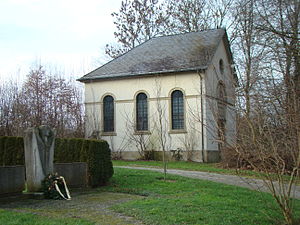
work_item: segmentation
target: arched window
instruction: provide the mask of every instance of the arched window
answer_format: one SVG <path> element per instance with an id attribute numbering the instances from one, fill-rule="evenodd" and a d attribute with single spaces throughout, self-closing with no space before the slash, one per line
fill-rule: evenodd
<path id="1" fill-rule="evenodd" d="M 139 93 L 136 98 L 136 130 L 139 131 L 147 131 L 148 129 L 148 110 L 147 99 L 147 95 L 144 93 Z"/>
<path id="2" fill-rule="evenodd" d="M 224 86 L 223 82 L 219 82 L 218 87 L 217 93 L 218 95 L 218 111 L 219 119 L 225 120 L 226 118 L 226 99 L 225 84 Z"/>
<path id="3" fill-rule="evenodd" d="M 219 69 L 221 74 L 223 75 L 224 73 L 224 63 L 222 59 L 220 59 L 219 64 Z"/>
<path id="4" fill-rule="evenodd" d="M 104 97 L 103 102 L 103 131 L 106 132 L 113 132 L 114 130 L 114 99 L 112 96 L 108 95 Z"/>
<path id="5" fill-rule="evenodd" d="M 172 92 L 171 97 L 171 108 L 172 130 L 175 130 L 184 129 L 184 107 L 183 94 L 181 91 L 177 90 L 176 90 Z"/>
<path id="6" fill-rule="evenodd" d="M 217 93 L 218 97 L 218 104 L 217 102 L 218 108 L 218 117 L 217 121 L 218 129 L 219 143 L 218 141 L 219 150 L 223 150 L 222 149 L 226 140 L 226 131 L 225 126 L 226 128 L 226 96 L 225 85 L 222 83 L 224 82 L 219 82 L 218 87 Z"/>

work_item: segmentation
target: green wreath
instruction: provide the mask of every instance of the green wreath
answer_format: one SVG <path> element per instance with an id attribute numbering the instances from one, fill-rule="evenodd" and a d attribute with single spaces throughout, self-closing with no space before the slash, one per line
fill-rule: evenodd
<path id="1" fill-rule="evenodd" d="M 42 187 L 44 195 L 45 198 L 50 199 L 61 199 L 70 200 L 71 198 L 70 194 L 65 181 L 64 177 L 60 176 L 57 173 L 53 174 L 48 174 L 42 182 Z"/>

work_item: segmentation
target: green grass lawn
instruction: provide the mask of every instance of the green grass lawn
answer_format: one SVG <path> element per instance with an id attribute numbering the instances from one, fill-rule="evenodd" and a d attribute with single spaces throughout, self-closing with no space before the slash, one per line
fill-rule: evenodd
<path id="1" fill-rule="evenodd" d="M 249 225 L 256 224 L 283 224 L 283 218 L 271 195 L 266 193 L 261 193 L 243 188 L 207 181 L 186 178 L 172 175 L 168 175 L 169 181 L 165 182 L 161 180 L 163 175 L 156 172 L 115 168 L 115 174 L 110 185 L 99 189 L 101 191 L 121 192 L 135 194 L 145 196 L 145 198 L 123 203 L 113 207 L 113 209 L 130 216 L 134 216 L 141 220 L 147 224 L 157 224 L 161 225 L 170 224 L 213 224 L 217 225 L 224 224 L 245 224 Z M 300 217 L 300 201 L 295 200 L 295 210 L 297 218 Z"/>
<path id="2" fill-rule="evenodd" d="M 19 212 L 15 212 L 7 210 L 0 209 L 0 224 L 7 225 L 63 225 L 61 224 L 68 225 L 90 225 L 95 224 L 82 219 L 63 218 L 65 219 L 60 218 L 56 218 L 37 215 L 31 213 Z"/>
<path id="3" fill-rule="evenodd" d="M 167 182 L 163 181 L 163 174 L 158 172 L 117 168 L 115 168 L 115 173 L 109 184 L 109 185 L 95 189 L 85 191 L 76 195 L 71 192 L 72 197 L 72 201 L 30 200 L 23 200 L 23 202 L 10 203 L 10 207 L 5 209 L 0 209 L 0 224 L 10 225 L 15 224 L 29 225 L 36 224 L 46 225 L 71 224 L 110 224 L 108 225 L 133 224 L 131 223 L 119 223 L 120 219 L 114 211 L 121 213 L 128 216 L 132 216 L 146 224 L 153 225 L 179 225 L 183 224 L 232 225 L 248 225 L 259 224 L 263 225 L 284 224 L 283 218 L 281 213 L 270 194 L 258 192 L 239 187 L 201 180 L 194 179 L 173 175 L 167 175 Z M 300 218 L 300 201 L 296 199 L 294 203 L 295 209 L 295 217 Z M 109 215 L 102 206 L 106 204 L 109 210 Z M 108 219 L 115 222 L 108 223 Z"/>
<path id="4" fill-rule="evenodd" d="M 199 163 L 195 162 L 177 161 L 171 161 L 167 163 L 167 167 L 170 169 L 178 169 L 182 170 L 199 171 L 206 172 L 219 173 L 224 174 L 237 175 L 237 171 L 234 169 L 223 169 L 219 163 Z M 131 161 L 117 160 L 113 160 L 113 165 L 116 166 L 125 166 L 144 167 L 148 167 L 163 168 L 163 162 L 161 161 Z M 259 178 L 259 173 L 254 171 L 244 170 L 239 170 L 238 174 L 243 176 L 255 178 Z"/>

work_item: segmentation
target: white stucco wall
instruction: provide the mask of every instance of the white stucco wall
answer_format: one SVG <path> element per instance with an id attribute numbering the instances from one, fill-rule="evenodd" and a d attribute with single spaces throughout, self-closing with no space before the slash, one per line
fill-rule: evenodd
<path id="1" fill-rule="evenodd" d="M 236 125 L 236 115 L 234 106 L 235 104 L 235 81 L 233 76 L 233 72 L 229 61 L 226 52 L 223 42 L 221 42 L 217 49 L 214 57 L 206 72 L 205 77 L 205 90 L 206 94 L 205 103 L 205 122 L 206 124 L 205 135 L 207 143 L 205 144 L 205 148 L 209 150 L 218 150 L 218 142 L 216 141 L 218 138 L 218 134 L 216 125 L 217 117 L 217 109 L 218 87 L 219 82 L 222 82 L 225 86 L 226 97 L 227 101 L 226 108 L 226 123 L 225 128 L 226 134 L 226 142 L 231 145 L 235 143 Z M 224 68 L 224 73 L 222 74 L 220 70 L 219 63 L 222 58 L 223 62 Z"/>
<path id="2" fill-rule="evenodd" d="M 147 94 L 148 98 L 149 133 L 148 150 L 162 150 L 159 141 L 157 104 L 158 99 L 164 111 L 162 131 L 166 138 L 166 150 L 173 150 L 179 149 L 186 150 L 189 144 L 189 150 L 202 151 L 218 151 L 218 135 L 216 124 L 217 96 L 218 98 L 217 86 L 220 81 L 224 83 L 226 90 L 227 105 L 226 109 L 226 141 L 231 144 L 235 142 L 236 125 L 234 108 L 235 92 L 234 81 L 230 64 L 228 60 L 223 42 L 221 42 L 210 65 L 204 74 L 199 74 L 195 72 L 185 73 L 159 75 L 109 80 L 103 80 L 85 83 L 85 96 L 87 124 L 86 129 L 86 136 L 89 137 L 94 130 L 100 131 L 101 138 L 107 140 L 113 151 L 123 151 L 128 152 L 137 151 L 136 143 L 130 139 L 130 134 L 134 133 L 135 121 L 135 98 L 138 93 L 143 92 Z M 185 101 L 185 129 L 179 132 L 172 131 L 170 122 L 171 112 L 171 93 L 175 90 L 180 90 L 183 92 Z M 109 135 L 102 132 L 102 100 L 106 95 L 110 95 L 114 97 L 115 105 L 115 132 Z M 224 63 L 224 72 L 222 75 L 218 64 L 221 58 Z M 203 108 L 201 108 L 201 89 L 202 91 L 202 102 Z"/>
<path id="3" fill-rule="evenodd" d="M 159 88 L 160 90 L 159 99 L 162 107 L 164 108 L 164 122 L 163 129 L 167 139 L 167 149 L 174 150 L 178 148 L 185 149 L 184 142 L 190 142 L 193 146 L 193 150 L 199 150 L 202 148 L 201 131 L 201 124 L 198 120 L 201 118 L 200 97 L 200 81 L 199 74 L 195 73 L 182 73 L 151 77 L 142 77 L 114 80 L 102 80 L 99 82 L 85 83 L 85 96 L 87 123 L 86 135 L 90 136 L 93 130 L 102 130 L 101 118 L 102 118 L 102 98 L 108 94 L 113 96 L 115 101 L 115 133 L 109 137 L 102 134 L 102 138 L 108 141 L 114 151 L 122 150 L 125 151 L 137 151 L 135 143 L 129 141 L 128 132 L 134 132 L 130 124 L 134 124 L 135 118 L 135 97 L 138 93 L 143 92 L 147 94 L 148 99 L 149 130 L 151 133 L 151 146 L 148 148 L 154 148 L 154 150 L 161 150 L 158 140 L 157 124 L 158 120 L 157 105 L 157 99 Z M 185 102 L 185 132 L 179 132 L 171 131 L 170 120 L 170 98 L 172 91 L 177 89 L 183 91 Z"/>

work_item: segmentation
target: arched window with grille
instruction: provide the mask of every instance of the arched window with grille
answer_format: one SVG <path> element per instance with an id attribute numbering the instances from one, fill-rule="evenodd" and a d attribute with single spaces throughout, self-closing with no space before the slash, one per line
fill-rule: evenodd
<path id="1" fill-rule="evenodd" d="M 222 59 L 220 59 L 219 64 L 219 69 L 221 74 L 224 75 L 224 63 Z"/>
<path id="2" fill-rule="evenodd" d="M 144 93 L 139 93 L 136 97 L 136 130 L 139 131 L 147 131 L 148 129 L 148 108 L 147 95 Z"/>
<path id="3" fill-rule="evenodd" d="M 108 95 L 104 97 L 103 102 L 103 131 L 106 132 L 114 132 L 114 99 L 112 96 Z"/>
<path id="4" fill-rule="evenodd" d="M 217 90 L 218 94 L 217 92 L 218 98 L 218 115 L 219 119 L 226 120 L 226 95 L 225 86 L 223 82 L 219 82 Z"/>
<path id="5" fill-rule="evenodd" d="M 171 118 L 172 122 L 171 125 L 172 130 L 180 130 L 184 129 L 184 103 L 183 94 L 180 90 L 176 90 L 172 92 L 171 97 Z"/>
<path id="6" fill-rule="evenodd" d="M 218 130 L 219 141 L 218 143 L 219 149 L 220 151 L 223 147 L 226 140 L 226 99 L 226 91 L 225 86 L 223 82 L 219 82 L 217 90 L 218 100 L 217 104 L 218 106 L 218 116 L 217 120 Z"/>

